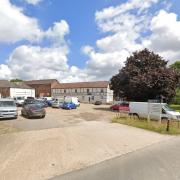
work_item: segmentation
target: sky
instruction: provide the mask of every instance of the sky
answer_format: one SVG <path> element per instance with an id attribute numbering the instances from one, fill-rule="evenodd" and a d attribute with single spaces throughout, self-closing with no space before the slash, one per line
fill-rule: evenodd
<path id="1" fill-rule="evenodd" d="M 164 59 L 168 60 L 170 64 L 180 59 L 180 1 L 176 0 L 93 0 L 95 1 L 83 0 L 0 0 L 0 7 L 0 79 L 10 79 L 17 78 L 25 80 L 54 78 L 62 82 L 94 81 L 99 80 L 108 80 L 114 75 L 123 67 L 126 60 L 133 52 L 147 48 L 162 56 Z"/>

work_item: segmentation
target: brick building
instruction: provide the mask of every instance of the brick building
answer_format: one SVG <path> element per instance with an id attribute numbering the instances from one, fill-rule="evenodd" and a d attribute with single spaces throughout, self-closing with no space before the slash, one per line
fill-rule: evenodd
<path id="1" fill-rule="evenodd" d="M 35 96 L 38 97 L 48 97 L 52 96 L 51 90 L 54 86 L 59 84 L 59 81 L 55 79 L 46 79 L 44 80 L 38 80 L 24 81 L 24 83 L 31 87 L 35 89 Z"/>
<path id="2" fill-rule="evenodd" d="M 4 97 L 9 97 L 13 98 L 14 97 L 25 97 L 25 98 L 29 96 L 30 96 L 34 97 L 35 95 L 35 90 L 27 85 L 21 82 L 17 83 L 14 83 L 7 80 L 0 80 L 0 97 L 6 98 Z"/>

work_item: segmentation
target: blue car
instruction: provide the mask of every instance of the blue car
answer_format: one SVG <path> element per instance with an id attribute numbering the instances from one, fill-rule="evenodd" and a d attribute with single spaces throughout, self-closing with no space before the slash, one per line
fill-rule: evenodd
<path id="1" fill-rule="evenodd" d="M 63 109 L 69 109 L 67 110 L 76 109 L 77 108 L 75 104 L 71 102 L 70 103 L 66 102 L 64 102 L 62 106 Z"/>

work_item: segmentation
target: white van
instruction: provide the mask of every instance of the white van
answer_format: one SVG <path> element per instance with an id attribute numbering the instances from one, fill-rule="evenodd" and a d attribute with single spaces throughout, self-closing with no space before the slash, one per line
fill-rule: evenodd
<path id="1" fill-rule="evenodd" d="M 6 98 L 2 99 L 4 98 L 0 99 L 0 118 L 17 118 L 18 114 L 16 105 L 14 100 L 12 99 Z"/>
<path id="2" fill-rule="evenodd" d="M 65 96 L 64 102 L 71 103 L 71 102 L 75 104 L 76 106 L 80 106 L 80 103 L 77 97 L 75 97 L 67 96 L 66 98 Z"/>
<path id="3" fill-rule="evenodd" d="M 139 102 L 130 102 L 129 105 L 129 113 L 137 116 L 143 118 L 147 118 L 149 114 L 149 117 L 150 119 L 159 120 L 161 115 L 161 119 L 169 119 L 180 120 L 180 113 L 175 111 L 176 110 L 171 109 L 166 103 L 157 103 Z"/>

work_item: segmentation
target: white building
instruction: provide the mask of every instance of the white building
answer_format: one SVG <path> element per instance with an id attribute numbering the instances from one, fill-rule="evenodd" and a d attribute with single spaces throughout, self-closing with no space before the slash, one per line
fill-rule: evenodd
<path id="1" fill-rule="evenodd" d="M 69 83 L 62 83 L 58 84 L 52 88 L 52 96 L 56 98 L 63 98 L 67 96 L 74 96 L 79 98 L 80 102 L 88 102 L 92 103 L 96 101 L 100 101 L 103 103 L 108 103 L 113 101 L 113 92 L 109 87 L 109 82 L 107 81 L 98 81 L 94 82 L 87 82 Z"/>
<path id="2" fill-rule="evenodd" d="M 9 80 L 0 80 L 0 97 L 4 97 L 2 98 L 9 97 L 13 98 L 16 97 L 25 97 L 23 98 L 31 97 L 35 97 L 35 89 L 32 88 L 21 82 L 17 83 L 13 83 L 8 81 Z"/>

